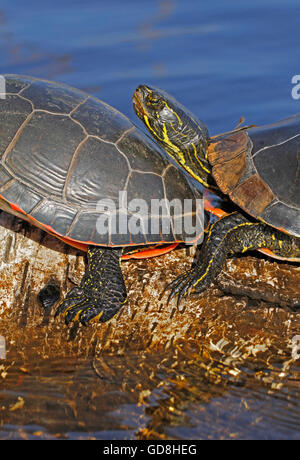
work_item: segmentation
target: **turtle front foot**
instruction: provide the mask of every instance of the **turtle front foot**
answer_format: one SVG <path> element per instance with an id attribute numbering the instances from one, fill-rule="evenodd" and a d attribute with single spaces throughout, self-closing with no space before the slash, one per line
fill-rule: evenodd
<path id="1" fill-rule="evenodd" d="M 62 313 L 64 316 L 66 325 L 73 321 L 78 321 L 85 325 L 91 320 L 98 320 L 102 322 L 106 322 L 114 316 L 123 305 L 116 299 L 112 298 L 108 299 L 104 299 L 100 297 L 93 296 L 92 293 L 80 287 L 75 287 L 68 292 L 64 300 L 60 303 L 55 316 Z"/>
<path id="2" fill-rule="evenodd" d="M 223 217 L 209 227 L 199 252 L 199 256 L 194 265 L 190 270 L 181 275 L 167 286 L 166 290 L 171 291 L 168 300 L 169 301 L 177 296 L 177 307 L 185 296 L 196 293 L 200 293 L 207 289 L 220 272 L 225 262 L 227 256 L 233 247 L 231 240 L 232 229 L 238 230 L 245 221 L 244 217 L 234 212 L 232 215 Z"/>
<path id="3" fill-rule="evenodd" d="M 204 241 L 200 249 L 200 255 L 194 266 L 188 271 L 180 276 L 167 286 L 166 290 L 170 290 L 169 301 L 177 295 L 177 306 L 185 295 L 196 293 L 200 293 L 206 289 L 217 277 L 224 265 L 227 257 L 250 250 L 254 250 L 262 248 L 267 248 L 271 250 L 276 254 L 285 257 L 296 255 L 299 253 L 299 243 L 296 239 L 262 223 L 250 220 L 238 212 L 224 216 L 210 226 L 207 231 Z"/>
<path id="4" fill-rule="evenodd" d="M 68 292 L 65 298 L 59 305 L 55 317 L 59 314 L 63 314 L 67 325 L 72 321 L 78 321 L 85 325 L 93 319 L 103 322 L 107 321 L 113 317 L 125 303 L 127 298 L 126 291 L 119 260 L 121 256 L 121 250 L 108 248 L 89 247 L 88 254 L 88 264 L 87 269 L 79 287 L 75 287 Z"/>
<path id="5" fill-rule="evenodd" d="M 189 270 L 182 275 L 181 275 L 168 285 L 165 290 L 167 291 L 171 291 L 168 298 L 168 302 L 177 296 L 177 307 L 183 298 L 188 295 L 193 294 L 199 293 L 203 292 L 206 288 L 208 288 L 212 280 L 211 272 L 210 274 L 203 265 L 202 269 L 196 266 L 196 267 Z"/>
<path id="6" fill-rule="evenodd" d="M 215 280 L 222 269 L 228 255 L 234 254 L 242 250 L 247 243 L 243 243 L 246 239 L 250 250 L 249 237 L 245 237 L 245 226 L 248 232 L 253 232 L 253 227 L 257 225 L 250 222 L 241 214 L 236 212 L 229 215 L 225 215 L 209 227 L 199 252 L 199 256 L 192 268 L 172 282 L 166 289 L 171 291 L 169 298 L 170 300 L 177 295 L 177 306 L 181 302 L 182 298 L 190 294 L 203 292 Z"/>

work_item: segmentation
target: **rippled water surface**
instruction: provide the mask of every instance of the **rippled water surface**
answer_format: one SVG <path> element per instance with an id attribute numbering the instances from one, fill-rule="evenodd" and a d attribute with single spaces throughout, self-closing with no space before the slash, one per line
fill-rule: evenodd
<path id="1" fill-rule="evenodd" d="M 300 4 L 298 0 L 254 0 L 250 2 L 208 0 L 159 0 L 150 2 L 141 0 L 36 1 L 2 0 L 0 4 L 0 73 L 16 73 L 57 80 L 85 90 L 113 105 L 139 124 L 132 110 L 131 95 L 139 83 L 149 83 L 169 91 L 207 123 L 211 134 L 231 129 L 243 115 L 248 123 L 273 122 L 300 111 L 300 101 L 291 97 L 292 77 L 300 72 Z M 292 359 L 291 338 L 298 332 L 294 321 L 287 341 L 282 341 L 280 330 L 267 340 L 263 328 L 258 332 L 262 342 L 241 341 L 236 345 L 234 333 L 231 342 L 211 342 L 209 335 L 188 345 L 169 346 L 158 352 L 150 352 L 152 348 L 109 353 L 99 356 L 97 342 L 88 353 L 65 352 L 60 358 L 58 345 L 52 356 L 47 347 L 47 340 L 39 347 L 46 330 L 39 330 L 34 337 L 34 347 L 28 339 L 19 349 L 13 339 L 8 346 L 7 360 L 0 361 L 0 438 L 19 438 L 178 439 L 235 438 L 300 439 L 300 375 L 299 360 Z M 31 332 L 24 329 L 24 334 L 29 337 Z"/>

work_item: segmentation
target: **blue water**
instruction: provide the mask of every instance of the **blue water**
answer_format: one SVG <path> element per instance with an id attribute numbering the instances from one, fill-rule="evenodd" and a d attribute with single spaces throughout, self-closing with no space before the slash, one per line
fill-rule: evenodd
<path id="1" fill-rule="evenodd" d="M 300 74 L 300 0 L 238 0 L 155 0 L 151 1 L 135 0 L 54 0 L 50 1 L 30 0 L 0 0 L 0 74 L 11 73 L 30 75 L 60 81 L 85 90 L 113 105 L 141 126 L 132 109 L 131 100 L 132 94 L 137 85 L 144 83 L 160 87 L 171 93 L 207 124 L 211 134 L 231 129 L 243 115 L 248 123 L 263 123 L 275 121 L 300 111 L 300 101 L 292 98 L 292 76 Z M 211 425 L 205 426 L 195 423 L 193 430 L 188 425 L 177 437 L 204 436 L 209 426 L 214 426 L 218 435 L 222 436 L 222 425 L 226 426 L 228 414 L 216 408 L 212 410 Z M 272 420 L 262 422 L 266 437 L 297 437 L 298 416 L 290 419 L 288 410 L 283 418 L 287 420 L 285 431 L 277 433 Z M 99 414 L 94 414 L 96 422 L 89 431 L 98 431 L 97 437 L 106 436 L 106 431 L 97 425 Z M 237 425 L 251 426 L 251 416 L 247 413 L 246 421 L 238 418 Z M 237 397 L 234 407 L 239 412 L 243 395 Z M 253 435 L 259 437 L 260 424 Z M 16 428 L 7 427 L 8 434 Z M 85 431 L 77 425 L 74 430 Z M 257 413 L 253 410 L 253 423 Z M 257 408 L 258 420 L 261 409 Z M 259 398 L 253 400 L 259 405 Z M 280 406 L 278 411 L 285 412 Z M 137 411 L 137 421 L 140 415 Z"/>
<path id="2" fill-rule="evenodd" d="M 58 80 L 84 89 L 105 100 L 135 120 L 131 104 L 131 96 L 136 86 L 141 83 L 153 84 L 172 93 L 208 124 L 211 134 L 229 129 L 244 115 L 248 123 L 262 123 L 276 120 L 300 111 L 300 100 L 293 100 L 291 96 L 293 74 L 300 74 L 300 29 L 299 25 L 300 9 L 300 0 L 255 0 L 250 2 L 231 0 L 168 0 L 154 1 L 130 0 L 89 0 L 84 2 L 76 0 L 54 0 L 50 2 L 11 0 L 1 0 L 0 9 L 0 73 L 20 73 Z"/>

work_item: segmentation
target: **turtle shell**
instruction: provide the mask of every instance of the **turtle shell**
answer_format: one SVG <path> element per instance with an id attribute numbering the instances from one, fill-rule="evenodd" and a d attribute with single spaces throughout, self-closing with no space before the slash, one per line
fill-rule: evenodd
<path id="1" fill-rule="evenodd" d="M 300 113 L 279 122 L 230 134 L 212 141 L 208 149 L 208 158 L 212 166 L 212 172 L 219 188 L 231 198 L 235 203 L 252 216 L 278 229 L 300 238 Z"/>
<path id="2" fill-rule="evenodd" d="M 5 98 L 0 100 L 0 207 L 5 210 L 25 219 L 73 244 L 75 242 L 108 246 L 122 246 L 183 241 L 200 236 L 198 228 L 202 229 L 200 212 L 196 205 L 197 193 L 178 169 L 169 163 L 160 147 L 141 131 L 125 116 L 105 103 L 83 92 L 64 85 L 35 78 L 5 75 L 6 91 Z M 192 204 L 187 211 L 182 208 L 192 218 L 197 234 L 187 234 L 184 226 L 179 226 L 177 220 L 186 217 L 183 211 L 176 213 L 166 204 L 175 199 L 190 199 Z M 156 212 L 149 213 L 152 204 L 165 199 L 163 206 Z"/>

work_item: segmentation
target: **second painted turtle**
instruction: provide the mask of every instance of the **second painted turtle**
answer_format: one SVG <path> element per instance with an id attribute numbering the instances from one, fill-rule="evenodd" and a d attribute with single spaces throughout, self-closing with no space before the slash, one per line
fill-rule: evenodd
<path id="1" fill-rule="evenodd" d="M 208 228 L 200 256 L 193 268 L 170 284 L 171 296 L 178 295 L 178 303 L 187 293 L 203 291 L 219 273 L 229 255 L 258 249 L 276 258 L 296 262 L 300 262 L 300 113 L 277 123 L 260 127 L 250 127 L 238 128 L 228 133 L 211 138 L 205 125 L 171 96 L 161 90 L 141 84 L 135 91 L 133 99 L 134 109 L 151 134 L 177 164 L 205 187 L 220 191 L 246 212 L 220 213 L 220 218 Z M 215 211 L 208 205 L 210 211 Z"/>

